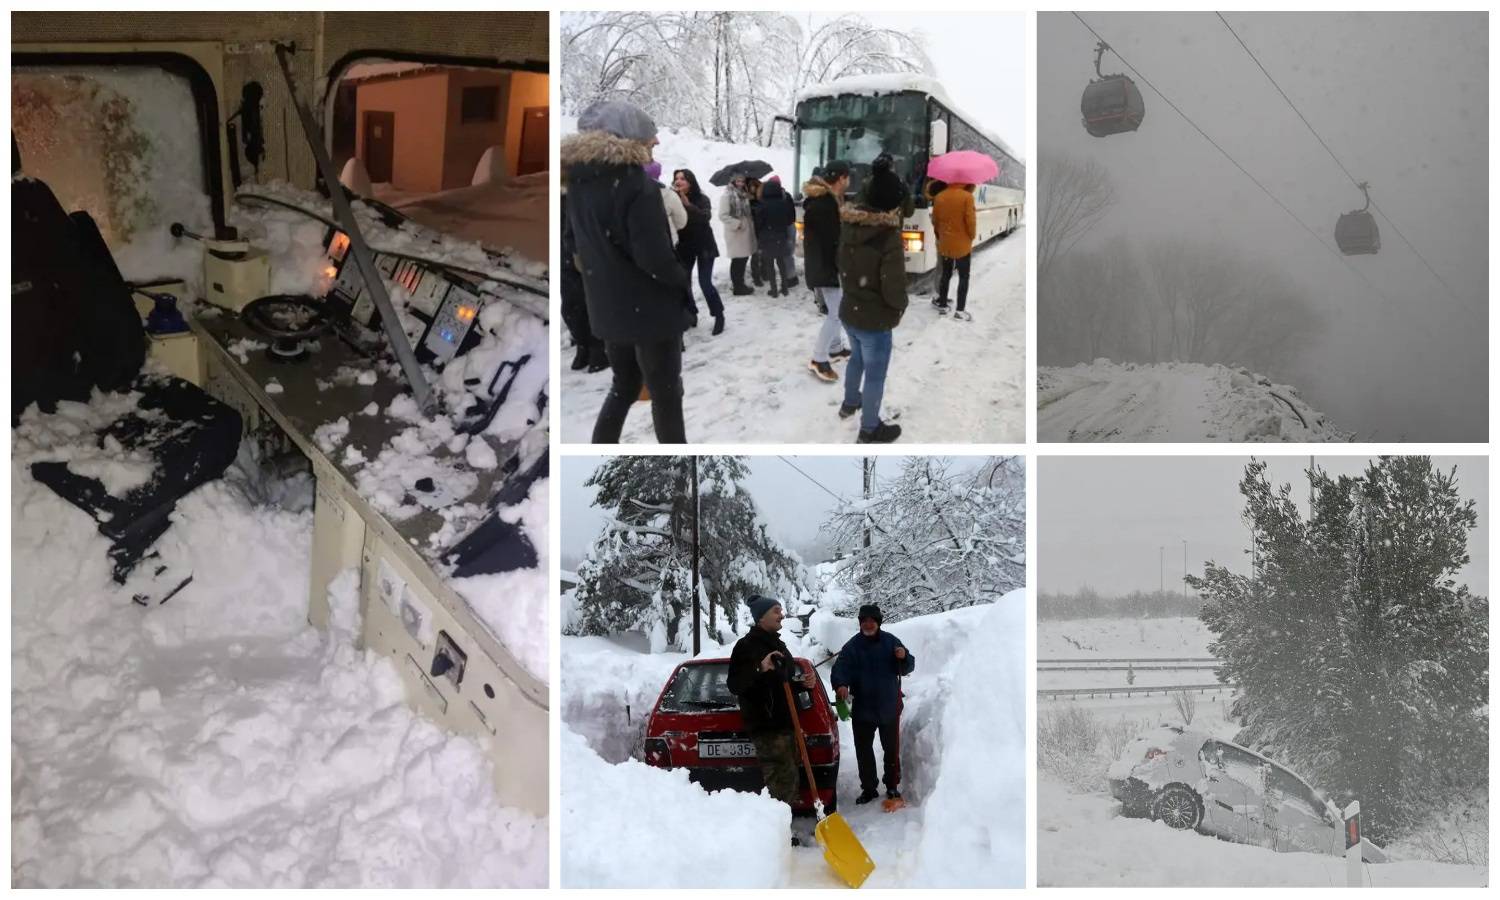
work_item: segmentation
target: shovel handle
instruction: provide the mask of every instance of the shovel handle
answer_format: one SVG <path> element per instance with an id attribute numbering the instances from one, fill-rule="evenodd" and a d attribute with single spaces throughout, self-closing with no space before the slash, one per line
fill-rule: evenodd
<path id="1" fill-rule="evenodd" d="M 809 788 L 813 798 L 815 810 L 820 820 L 822 818 L 820 798 L 803 733 L 789 681 L 783 681 L 782 684 L 786 699 L 789 713 L 792 720 L 794 733 L 801 760 L 809 783 Z"/>

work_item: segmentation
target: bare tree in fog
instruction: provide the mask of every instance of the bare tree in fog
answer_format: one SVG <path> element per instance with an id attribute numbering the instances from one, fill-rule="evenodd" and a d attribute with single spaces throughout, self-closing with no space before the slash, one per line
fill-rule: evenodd
<path id="1" fill-rule="evenodd" d="M 1047 277 L 1053 263 L 1077 244 L 1101 219 L 1115 200 L 1115 189 L 1107 171 L 1093 160 L 1082 162 L 1063 154 L 1049 154 L 1041 157 L 1038 181 L 1041 192 L 1038 239 L 1038 283 Z"/>

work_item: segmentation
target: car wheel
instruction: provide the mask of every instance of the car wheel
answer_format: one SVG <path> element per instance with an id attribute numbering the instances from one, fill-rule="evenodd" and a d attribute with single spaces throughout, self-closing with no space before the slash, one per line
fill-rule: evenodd
<path id="1" fill-rule="evenodd" d="M 1201 800 L 1195 792 L 1182 785 L 1170 785 L 1159 793 L 1154 800 L 1151 807 L 1152 818 L 1160 820 L 1172 829 L 1192 829 L 1197 827 L 1202 818 L 1202 807 Z"/>

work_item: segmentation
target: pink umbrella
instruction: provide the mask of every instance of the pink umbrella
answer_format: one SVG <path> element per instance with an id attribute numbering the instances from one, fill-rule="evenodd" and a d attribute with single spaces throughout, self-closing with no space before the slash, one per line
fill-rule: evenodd
<path id="1" fill-rule="evenodd" d="M 940 155 L 930 160 L 927 167 L 927 177 L 954 184 L 981 184 L 996 178 L 999 171 L 997 163 L 985 154 L 970 150 L 959 150 Z"/>

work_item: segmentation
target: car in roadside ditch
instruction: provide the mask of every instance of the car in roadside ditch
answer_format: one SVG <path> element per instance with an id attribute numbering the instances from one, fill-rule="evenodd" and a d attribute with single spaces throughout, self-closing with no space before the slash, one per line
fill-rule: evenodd
<path id="1" fill-rule="evenodd" d="M 680 664 L 669 677 L 647 720 L 644 742 L 644 761 L 649 765 L 669 769 L 686 768 L 690 779 L 710 792 L 726 789 L 759 793 L 765 786 L 754 745 L 744 727 L 737 699 L 728 689 L 729 658 L 693 659 Z M 840 759 L 838 720 L 826 689 L 811 661 L 798 657 L 793 661 L 802 675 L 802 682 L 792 681 L 793 693 L 820 799 L 827 814 L 837 810 L 836 788 Z M 799 800 L 792 808 L 799 813 L 813 810 L 812 795 L 799 765 Z"/>
<path id="2" fill-rule="evenodd" d="M 1176 829 L 1191 829 L 1229 841 L 1267 847 L 1279 851 L 1304 851 L 1343 855 L 1345 848 L 1345 822 L 1337 806 L 1292 771 L 1266 757 L 1237 744 L 1177 726 L 1161 726 L 1132 740 L 1108 770 L 1109 789 L 1127 817 L 1146 817 Z M 1386 862 L 1384 850 L 1364 839 L 1360 849 L 1365 862 Z"/>

